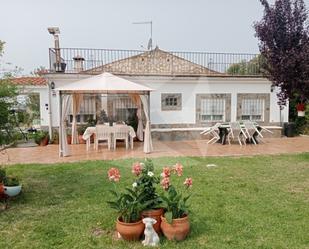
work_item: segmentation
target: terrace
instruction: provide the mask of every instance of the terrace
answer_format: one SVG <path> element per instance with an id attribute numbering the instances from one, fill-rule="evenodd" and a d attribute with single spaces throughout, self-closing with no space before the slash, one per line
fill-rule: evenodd
<path id="1" fill-rule="evenodd" d="M 109 72 L 115 74 L 125 74 L 136 75 L 140 74 L 141 67 L 143 67 L 142 75 L 158 75 L 175 76 L 179 75 L 179 63 L 182 64 L 181 76 L 250 76 L 262 76 L 261 69 L 262 60 L 258 54 L 238 53 L 220 53 L 198 52 L 187 52 L 163 51 L 157 47 L 153 50 L 147 51 L 141 50 L 105 49 L 75 48 L 49 48 L 49 73 L 75 73 L 96 74 L 104 72 Z M 163 55 L 165 60 L 165 65 L 158 65 L 158 58 L 162 58 Z"/>

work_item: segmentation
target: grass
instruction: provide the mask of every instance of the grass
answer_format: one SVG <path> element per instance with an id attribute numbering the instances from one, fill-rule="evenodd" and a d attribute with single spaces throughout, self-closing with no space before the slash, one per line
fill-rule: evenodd
<path id="1" fill-rule="evenodd" d="M 172 158 L 159 158 L 154 160 L 158 173 L 162 166 L 181 162 L 184 166 L 184 175 L 193 177 L 193 182 L 190 219 L 192 228 L 190 236 L 183 242 L 172 242 L 162 239 L 160 248 L 216 248 L 220 249 L 231 248 L 291 248 L 296 249 L 309 248 L 309 153 L 293 155 L 246 157 L 242 158 L 208 158 L 194 157 Z M 133 242 L 115 241 L 113 237 L 116 214 L 107 206 L 106 202 L 111 196 L 108 190 L 112 187 L 108 181 L 106 175 L 107 170 L 113 166 L 119 167 L 122 174 L 120 186 L 132 183 L 131 165 L 134 160 L 118 160 L 116 161 L 98 161 L 49 165 L 34 164 L 30 165 L 16 165 L 8 167 L 8 172 L 20 176 L 23 183 L 23 193 L 17 198 L 10 202 L 10 208 L 5 211 L 0 211 L 0 248 L 41 248 L 143 248 L 140 242 Z M 218 166 L 210 168 L 205 166 L 210 163 Z M 184 181 L 180 178 L 179 185 Z"/>

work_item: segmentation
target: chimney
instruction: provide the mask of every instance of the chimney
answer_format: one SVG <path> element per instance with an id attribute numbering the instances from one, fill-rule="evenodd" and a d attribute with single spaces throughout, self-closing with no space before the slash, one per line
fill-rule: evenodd
<path id="1" fill-rule="evenodd" d="M 59 42 L 59 37 L 60 31 L 58 27 L 50 27 L 49 26 L 48 31 L 52 36 L 53 34 L 55 46 L 55 57 L 54 68 L 56 72 L 64 72 L 66 67 L 66 63 L 62 62 Z"/>
<path id="2" fill-rule="evenodd" d="M 74 57 L 73 56 L 74 64 L 74 71 L 76 72 L 80 72 L 84 70 L 83 68 L 84 60 L 86 60 L 82 57 L 78 55 Z"/>

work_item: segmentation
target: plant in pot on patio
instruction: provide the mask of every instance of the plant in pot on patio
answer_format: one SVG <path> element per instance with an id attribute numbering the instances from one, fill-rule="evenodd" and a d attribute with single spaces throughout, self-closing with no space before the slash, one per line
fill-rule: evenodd
<path id="1" fill-rule="evenodd" d="M 49 135 L 47 131 L 39 131 L 35 133 L 34 138 L 35 142 L 39 145 L 42 146 L 46 146 L 48 144 L 49 140 Z"/>
<path id="2" fill-rule="evenodd" d="M 298 114 L 299 117 L 304 117 L 305 115 L 305 104 L 303 103 L 298 103 L 296 106 L 296 107 Z"/>
<path id="3" fill-rule="evenodd" d="M 173 172 L 180 176 L 182 175 L 182 165 L 176 164 L 172 169 L 167 167 L 164 168 L 162 174 L 161 173 L 162 179 L 161 184 L 166 193 L 161 195 L 163 201 L 163 205 L 166 211 L 162 217 L 161 228 L 163 233 L 167 239 L 171 240 L 175 240 L 179 241 L 184 240 L 190 231 L 190 225 L 188 216 L 189 212 L 187 202 L 190 197 L 190 195 L 183 196 L 183 194 L 178 192 L 174 186 L 170 184 L 170 177 Z M 192 178 L 186 178 L 184 182 L 185 188 L 187 191 L 192 185 Z"/>
<path id="4" fill-rule="evenodd" d="M 162 203 L 161 199 L 157 193 L 156 189 L 156 185 L 160 182 L 160 178 L 155 176 L 154 171 L 154 166 L 152 160 L 146 158 L 144 163 L 137 162 L 133 164 L 132 168 L 132 172 L 137 178 L 133 184 L 135 187 L 140 189 L 140 191 L 144 193 L 144 195 L 141 201 L 143 203 L 147 203 L 144 210 L 142 212 L 142 217 L 144 218 L 149 217 L 154 219 L 158 222 L 152 226 L 158 234 L 162 232 L 160 227 L 161 221 L 161 216 L 163 215 L 164 211 L 162 207 Z"/>
<path id="5" fill-rule="evenodd" d="M 84 144 L 87 142 L 83 139 L 83 135 L 85 131 L 87 128 L 87 126 L 85 125 L 82 125 L 78 126 L 77 130 L 78 134 L 78 138 L 79 144 Z"/>
<path id="6" fill-rule="evenodd" d="M 144 225 L 142 221 L 141 213 L 149 203 L 142 203 L 142 201 L 145 197 L 145 193 L 141 192 L 139 188 L 136 188 L 133 183 L 133 189 L 127 188 L 122 192 L 117 191 L 116 184 L 120 179 L 120 171 L 116 168 L 111 168 L 108 172 L 108 176 L 109 180 L 113 182 L 115 190 L 110 190 L 115 199 L 112 201 L 108 201 L 109 206 L 117 211 L 118 215 L 116 226 L 117 231 L 124 240 L 139 240 L 144 230 Z"/>

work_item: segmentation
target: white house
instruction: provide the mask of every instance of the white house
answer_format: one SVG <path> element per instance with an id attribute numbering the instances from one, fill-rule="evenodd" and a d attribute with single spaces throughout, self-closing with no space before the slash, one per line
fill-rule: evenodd
<path id="1" fill-rule="evenodd" d="M 72 82 L 105 72 L 109 72 L 134 82 L 150 87 L 155 90 L 150 94 L 150 117 L 154 136 L 160 139 L 167 138 L 159 134 L 169 131 L 197 131 L 216 122 L 226 122 L 240 120 L 252 120 L 267 126 L 276 127 L 283 122 L 288 122 L 288 106 L 280 110 L 276 93 L 278 89 L 271 87 L 271 82 L 260 76 L 258 70 L 254 73 L 251 71 L 245 74 L 232 73 L 227 70 L 231 65 L 244 62 L 244 58 L 238 61 L 231 59 L 232 55 L 227 54 L 222 60 L 223 54 L 192 53 L 193 55 L 183 53 L 167 52 L 157 48 L 151 51 L 134 51 L 130 53 L 124 50 L 97 50 L 91 51 L 74 49 L 67 51 L 50 49 L 50 55 L 51 67 L 49 72 L 42 75 L 47 83 L 34 91 L 40 92 L 41 102 L 41 126 L 51 129 L 59 127 L 59 97 L 56 88 Z M 96 118 L 102 109 L 107 116 L 125 119 L 137 109 L 129 96 L 112 96 L 103 95 L 97 96 L 93 94 L 84 97 L 78 120 L 79 123 L 85 123 L 90 118 Z M 55 57 L 56 52 L 61 53 L 61 68 Z M 247 61 L 249 66 L 252 56 Z"/>

